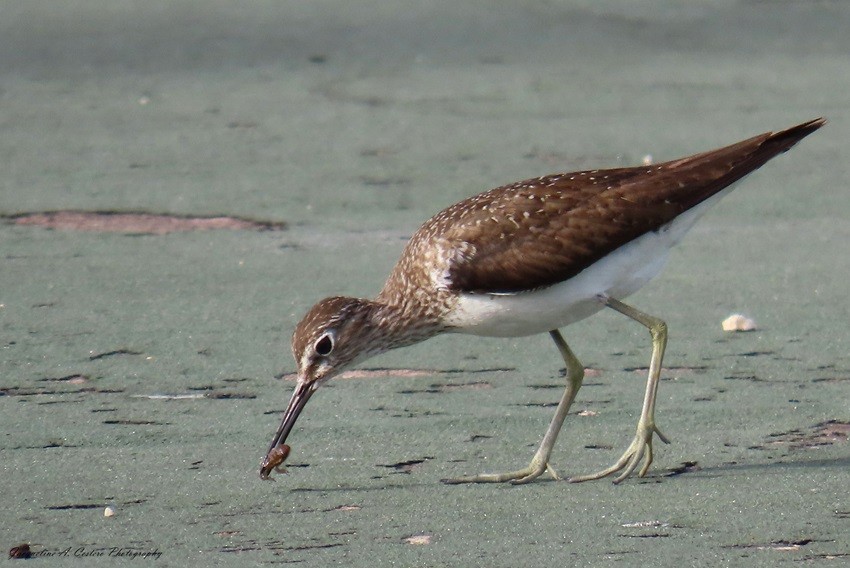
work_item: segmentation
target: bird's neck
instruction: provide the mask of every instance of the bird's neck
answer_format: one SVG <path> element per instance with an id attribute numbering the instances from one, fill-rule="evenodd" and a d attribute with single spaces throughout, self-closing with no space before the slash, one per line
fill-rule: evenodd
<path id="1" fill-rule="evenodd" d="M 417 303 L 409 301 L 399 303 L 385 302 L 380 298 L 369 302 L 368 326 L 376 336 L 376 343 L 381 344 L 381 352 L 410 345 L 423 341 L 440 333 L 444 328 L 440 323 L 438 318 L 422 309 Z"/>

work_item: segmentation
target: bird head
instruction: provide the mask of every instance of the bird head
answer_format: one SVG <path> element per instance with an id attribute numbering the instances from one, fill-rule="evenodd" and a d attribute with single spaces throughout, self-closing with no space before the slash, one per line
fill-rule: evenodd
<path id="1" fill-rule="evenodd" d="M 373 322 L 376 305 L 368 300 L 342 297 L 325 298 L 312 307 L 297 325 L 293 334 L 291 344 L 298 371 L 296 385 L 268 452 L 284 443 L 305 405 L 319 386 L 356 363 L 387 349 L 380 339 L 381 335 L 380 329 Z"/>

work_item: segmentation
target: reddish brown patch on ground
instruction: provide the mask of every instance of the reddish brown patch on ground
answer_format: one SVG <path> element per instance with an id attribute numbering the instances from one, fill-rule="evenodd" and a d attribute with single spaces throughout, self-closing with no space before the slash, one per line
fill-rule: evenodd
<path id="1" fill-rule="evenodd" d="M 706 371 L 708 367 L 706 366 L 680 366 L 678 367 L 662 367 L 661 371 L 666 374 L 672 374 L 679 375 L 697 372 L 697 373 Z M 646 374 L 650 368 L 642 366 L 640 367 L 628 367 L 623 370 L 641 374 Z"/>
<path id="2" fill-rule="evenodd" d="M 360 370 L 353 370 L 345 371 L 335 378 L 340 379 L 366 379 L 392 377 L 409 378 L 434 375 L 441 371 L 424 369 L 362 369 Z M 297 379 L 297 373 L 285 373 L 281 378 L 288 381 L 293 381 Z"/>
<path id="3" fill-rule="evenodd" d="M 174 232 L 182 232 L 208 230 L 283 230 L 286 223 L 260 221 L 228 216 L 205 217 L 201 216 L 185 216 L 136 212 L 116 212 L 57 211 L 53 212 L 26 213 L 15 215 L 5 216 L 5 220 L 17 225 L 34 226 L 57 230 L 123 233 L 128 234 L 145 234 L 162 235 Z"/>

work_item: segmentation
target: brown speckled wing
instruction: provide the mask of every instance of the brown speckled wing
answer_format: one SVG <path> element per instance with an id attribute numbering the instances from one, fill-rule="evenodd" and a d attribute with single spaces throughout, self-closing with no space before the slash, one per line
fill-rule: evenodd
<path id="1" fill-rule="evenodd" d="M 544 287 L 569 279 L 617 248 L 650 231 L 658 230 L 683 212 L 702 202 L 786 150 L 824 124 L 823 119 L 817 119 L 775 134 L 767 133 L 730 146 L 685 158 L 651 166 L 589 171 L 547 176 L 497 188 L 455 204 L 434 217 L 420 229 L 420 233 L 456 248 L 465 243 L 463 254 L 455 255 L 447 271 L 447 284 L 451 290 L 480 293 L 512 293 Z"/>

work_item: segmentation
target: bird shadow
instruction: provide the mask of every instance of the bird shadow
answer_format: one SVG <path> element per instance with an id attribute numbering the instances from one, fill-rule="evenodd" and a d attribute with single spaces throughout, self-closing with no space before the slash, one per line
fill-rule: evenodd
<path id="1" fill-rule="evenodd" d="M 679 466 L 658 471 L 651 472 L 643 478 L 634 477 L 623 481 L 624 486 L 631 480 L 646 484 L 664 482 L 682 476 L 701 478 L 718 478 L 755 472 L 761 475 L 777 475 L 789 469 L 850 469 L 850 456 L 833 458 L 778 460 L 767 462 L 732 462 L 708 466 L 701 466 L 696 462 L 685 462 Z M 302 493 L 371 492 L 393 490 L 407 490 L 415 488 L 436 487 L 447 487 L 453 485 L 436 480 L 422 478 L 418 480 L 410 479 L 403 483 L 397 483 L 300 487 L 294 487 L 288 490 L 292 493 Z M 488 484 L 482 485 L 512 487 L 532 486 L 542 483 L 568 482 L 568 478 L 558 480 L 546 475 L 528 484 L 515 485 L 510 483 Z M 480 486 L 483 484 L 463 484 L 469 486 Z"/>
<path id="2" fill-rule="evenodd" d="M 757 472 L 761 474 L 778 474 L 789 469 L 845 469 L 850 467 L 850 456 L 844 457 L 809 459 L 791 459 L 773 460 L 769 462 L 729 462 L 716 465 L 681 468 L 674 468 L 664 471 L 648 474 L 645 479 L 654 480 L 677 477 L 683 475 L 695 477 L 720 477 L 752 472 Z"/>

